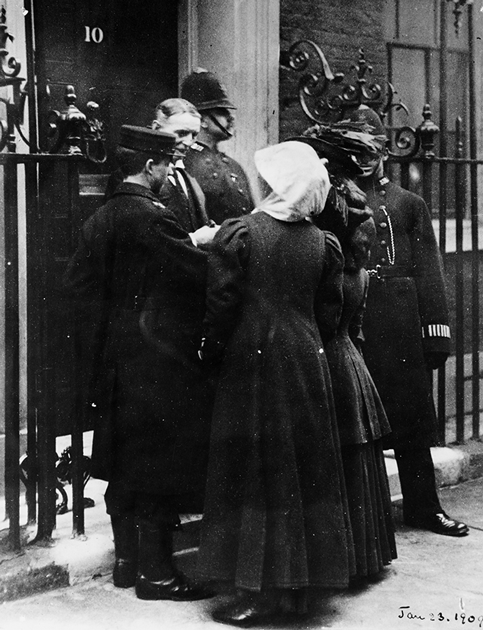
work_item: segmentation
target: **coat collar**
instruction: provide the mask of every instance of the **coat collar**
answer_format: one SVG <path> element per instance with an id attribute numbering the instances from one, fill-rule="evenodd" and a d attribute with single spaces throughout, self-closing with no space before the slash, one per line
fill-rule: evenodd
<path id="1" fill-rule="evenodd" d="M 148 188 L 139 184 L 122 182 L 117 188 L 114 193 L 113 197 L 120 195 L 127 195 L 144 197 L 153 201 L 158 202 L 159 200 L 157 196 Z"/>

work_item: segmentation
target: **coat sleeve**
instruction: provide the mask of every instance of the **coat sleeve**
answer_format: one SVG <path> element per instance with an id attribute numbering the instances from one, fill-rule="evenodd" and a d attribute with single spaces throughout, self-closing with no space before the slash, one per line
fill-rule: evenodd
<path id="1" fill-rule="evenodd" d="M 206 308 L 206 313 L 203 327 L 204 331 L 203 358 L 213 362 L 219 359 L 237 321 L 244 295 L 246 267 L 250 251 L 249 235 L 246 226 L 238 219 L 230 219 L 223 223 L 216 236 L 208 260 L 208 278 Z"/>
<path id="2" fill-rule="evenodd" d="M 322 237 L 325 239 L 325 257 L 324 268 L 319 286 L 316 293 L 314 306 L 317 323 L 321 334 L 322 340 L 326 342 L 335 335 L 341 315 L 343 302 L 343 272 L 344 260 L 340 244 L 336 237 L 331 232 L 321 232 Z"/>
<path id="3" fill-rule="evenodd" d="M 363 330 L 363 320 L 366 307 L 368 290 L 369 288 L 369 277 L 366 270 L 362 270 L 364 281 L 364 290 L 363 297 L 352 318 L 349 327 L 349 335 L 352 341 L 359 351 L 362 353 L 362 345 L 364 341 Z"/>
<path id="4" fill-rule="evenodd" d="M 414 209 L 415 213 L 412 234 L 412 248 L 413 266 L 418 296 L 418 305 L 421 322 L 421 329 L 423 348 L 424 353 L 442 353 L 449 354 L 450 348 L 450 334 L 444 275 L 442 259 L 434 232 L 429 211 L 424 201 L 419 197 L 415 202 Z"/>
<path id="5" fill-rule="evenodd" d="M 194 280 L 205 281 L 206 273 L 206 251 L 198 247 L 194 246 L 188 233 L 180 224 L 175 215 L 167 207 L 151 213 L 138 223 L 138 231 L 137 238 L 139 245 L 145 249 L 147 257 L 152 261 L 154 266 L 162 267 L 167 264 L 175 266 L 182 274 L 190 277 Z"/>

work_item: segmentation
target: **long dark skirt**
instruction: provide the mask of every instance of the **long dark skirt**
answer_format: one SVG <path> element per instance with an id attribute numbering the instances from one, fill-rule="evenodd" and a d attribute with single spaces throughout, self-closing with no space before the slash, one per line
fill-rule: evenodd
<path id="1" fill-rule="evenodd" d="M 356 577 L 374 576 L 397 557 L 392 514 L 392 506 L 383 453 L 379 441 L 369 443 L 343 446 L 342 455 L 349 507 L 349 511 L 356 556 Z"/>

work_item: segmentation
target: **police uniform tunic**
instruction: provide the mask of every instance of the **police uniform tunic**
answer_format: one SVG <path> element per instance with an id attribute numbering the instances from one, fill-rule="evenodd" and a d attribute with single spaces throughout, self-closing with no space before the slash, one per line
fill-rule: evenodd
<path id="1" fill-rule="evenodd" d="M 365 191 L 368 196 L 367 204 L 373 209 L 377 232 L 377 238 L 372 250 L 369 264 L 370 284 L 363 331 L 365 339 L 364 356 L 385 407 L 393 431 L 385 440 L 385 446 L 392 448 L 425 448 L 438 443 L 436 420 L 430 376 L 425 363 L 425 355 L 429 353 L 449 353 L 450 339 L 442 262 L 427 206 L 422 198 L 402 188 L 383 177 L 372 188 Z"/>
<path id="2" fill-rule="evenodd" d="M 204 144 L 198 142 L 193 144 L 184 159 L 186 170 L 196 179 L 204 193 L 206 201 L 206 210 L 208 217 L 218 224 L 229 218 L 236 218 L 251 212 L 255 206 L 248 178 L 240 164 L 222 152 L 210 148 Z"/>

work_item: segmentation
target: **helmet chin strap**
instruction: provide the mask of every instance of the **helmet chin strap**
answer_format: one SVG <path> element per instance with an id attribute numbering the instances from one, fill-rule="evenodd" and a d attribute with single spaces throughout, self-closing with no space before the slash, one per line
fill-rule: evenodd
<path id="1" fill-rule="evenodd" d="M 209 113 L 208 112 L 208 116 L 217 127 L 225 134 L 227 138 L 231 138 L 234 134 L 230 131 L 223 125 L 219 122 L 213 114 Z"/>

